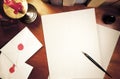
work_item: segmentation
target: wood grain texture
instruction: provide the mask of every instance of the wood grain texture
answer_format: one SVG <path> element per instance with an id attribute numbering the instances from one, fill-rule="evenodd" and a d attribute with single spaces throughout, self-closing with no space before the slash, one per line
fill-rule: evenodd
<path id="1" fill-rule="evenodd" d="M 90 0 L 90 1 L 87 6 L 88 7 L 98 7 L 106 1 L 104 0 Z"/>

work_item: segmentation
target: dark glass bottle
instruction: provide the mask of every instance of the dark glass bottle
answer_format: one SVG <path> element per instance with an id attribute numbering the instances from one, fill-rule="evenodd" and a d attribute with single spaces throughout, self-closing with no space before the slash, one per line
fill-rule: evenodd
<path id="1" fill-rule="evenodd" d="M 111 24 L 115 22 L 116 21 L 116 17 L 113 15 L 108 14 L 104 14 L 102 17 L 102 21 L 106 24 Z"/>

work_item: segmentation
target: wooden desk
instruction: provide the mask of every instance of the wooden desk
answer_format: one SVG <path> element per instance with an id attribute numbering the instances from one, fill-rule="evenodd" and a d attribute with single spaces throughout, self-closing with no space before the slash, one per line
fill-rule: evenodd
<path id="1" fill-rule="evenodd" d="M 38 16 L 36 20 L 36 21 L 31 24 L 24 24 L 20 22 L 18 23 L 19 24 L 14 26 L 16 27 L 10 27 L 6 28 L 0 27 L 0 49 L 3 46 L 11 39 L 22 29 L 23 29 L 23 27 L 27 26 L 43 45 L 43 47 L 34 55 L 25 63 L 27 63 L 33 66 L 34 68 L 29 77 L 29 79 L 47 79 L 49 74 L 47 60 L 45 46 L 43 33 L 41 19 L 41 15 L 51 14 L 56 13 L 68 11 L 83 9 L 85 9 L 85 6 L 81 5 L 76 5 L 72 7 L 67 7 L 55 6 L 43 3 L 41 0 L 27 0 L 27 1 L 35 6 L 37 10 L 39 15 Z M 120 79 L 120 58 L 119 60 L 120 56 L 120 38 L 119 40 L 116 47 L 110 63 L 108 68 L 108 72 L 112 75 L 113 78 L 112 79 Z M 97 23 L 105 26 L 111 28 L 115 29 L 120 31 L 120 20 L 118 17 L 115 23 L 113 24 L 108 25 L 104 24 L 101 20 L 101 18 L 103 14 L 109 12 L 107 13 L 111 13 L 116 16 L 119 16 L 119 12 L 115 9 L 110 10 L 109 8 L 96 8 L 96 15 Z M 105 75 L 105 79 L 110 79 L 107 75 Z"/>

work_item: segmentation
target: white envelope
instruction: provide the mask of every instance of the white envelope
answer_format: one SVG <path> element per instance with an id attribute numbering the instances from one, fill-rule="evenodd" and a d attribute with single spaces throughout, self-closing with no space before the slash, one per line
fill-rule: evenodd
<path id="1" fill-rule="evenodd" d="M 83 55 L 82 51 L 87 53 L 100 64 L 101 64 L 101 62 L 98 37 L 98 28 L 96 24 L 95 13 L 94 9 L 84 9 L 86 10 L 82 10 L 67 12 L 55 14 L 47 15 L 42 16 L 43 31 L 44 33 L 46 49 L 47 55 L 48 63 L 50 74 L 50 79 L 74 79 L 89 78 L 93 78 L 97 79 L 102 78 L 102 76 L 104 73 L 89 60 Z"/>
<path id="2" fill-rule="evenodd" d="M 4 46 L 1 48 L 2 54 L 3 52 L 5 56 L 7 56 L 10 61 L 17 65 L 18 60 L 22 61 L 24 63 L 34 54 L 42 47 L 42 44 L 40 42 L 32 33 L 26 26 L 22 31 L 21 31 L 12 39 Z"/>
<path id="3" fill-rule="evenodd" d="M 5 79 L 28 79 L 29 76 L 33 68 L 32 66 L 28 65 L 25 63 L 21 63 L 19 62 L 20 65 L 18 66 L 14 66 L 14 71 L 13 69 L 11 70 L 10 70 L 12 66 L 13 68 L 13 63 L 2 53 L 0 56 L 0 78 Z"/>
<path id="4" fill-rule="evenodd" d="M 2 48 L 1 50 L 2 54 L 0 56 L 0 77 L 2 77 L 4 79 L 27 79 L 31 72 L 33 68 L 33 67 L 29 65 L 26 63 L 25 62 L 34 54 L 42 47 L 42 45 L 39 41 L 26 26 L 22 31 L 21 31 L 12 39 L 3 47 Z M 12 69 L 13 65 L 15 70 L 13 74 L 12 72 L 13 72 L 13 67 Z M 11 71 L 9 71 L 10 69 Z"/>

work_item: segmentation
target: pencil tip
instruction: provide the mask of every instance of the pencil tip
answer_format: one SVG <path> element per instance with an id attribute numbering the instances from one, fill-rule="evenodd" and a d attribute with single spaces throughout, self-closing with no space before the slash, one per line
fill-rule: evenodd
<path id="1" fill-rule="evenodd" d="M 84 54 L 86 53 L 82 51 L 83 55 Z"/>

